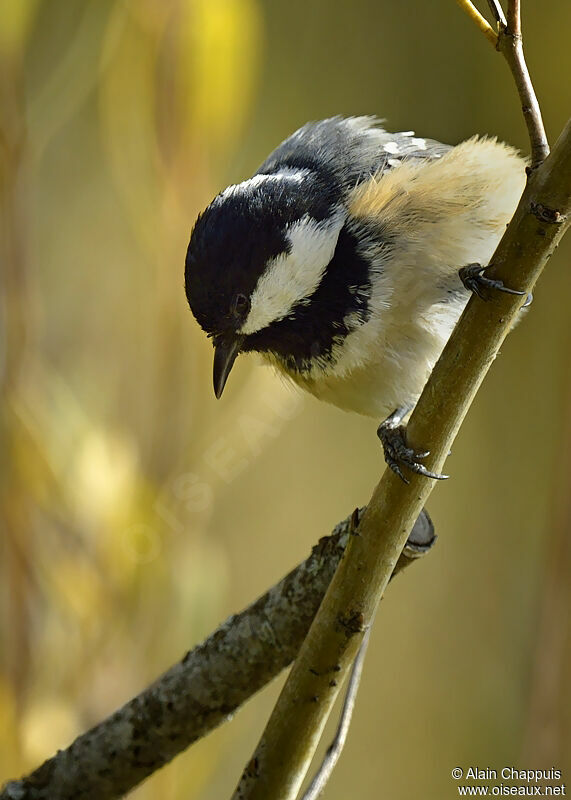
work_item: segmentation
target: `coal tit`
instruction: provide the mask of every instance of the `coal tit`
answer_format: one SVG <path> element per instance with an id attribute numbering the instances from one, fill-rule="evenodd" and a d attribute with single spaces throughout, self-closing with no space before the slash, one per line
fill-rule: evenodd
<path id="1" fill-rule="evenodd" d="M 525 183 L 525 161 L 511 148 L 490 138 L 473 138 L 453 147 L 406 132 L 388 133 L 374 117 L 332 118 L 304 125 L 275 149 L 251 178 L 221 191 L 194 224 L 186 259 L 185 279 L 187 299 L 195 318 L 214 343 L 214 392 L 220 397 L 237 354 L 255 351 L 300 387 L 341 408 L 382 419 L 392 412 L 378 428 L 388 464 L 405 480 L 401 466 L 435 478 L 421 463 L 421 456 L 407 447 L 401 423 L 412 409 L 473 289 L 481 295 L 492 287 L 509 290 L 486 279 L 482 267 L 488 263 L 516 207 Z"/>

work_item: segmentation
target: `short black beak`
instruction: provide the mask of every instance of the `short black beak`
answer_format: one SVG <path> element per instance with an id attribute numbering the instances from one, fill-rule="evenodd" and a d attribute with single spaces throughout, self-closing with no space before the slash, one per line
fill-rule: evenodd
<path id="1" fill-rule="evenodd" d="M 215 344 L 215 349 L 213 371 L 213 380 L 215 396 L 218 400 L 223 392 L 226 382 L 244 339 L 243 336 L 237 335 L 230 339 L 222 340 Z"/>

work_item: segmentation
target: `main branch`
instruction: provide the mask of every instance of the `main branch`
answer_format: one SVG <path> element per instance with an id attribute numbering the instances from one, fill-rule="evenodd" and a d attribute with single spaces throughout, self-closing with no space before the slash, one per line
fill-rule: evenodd
<path id="1" fill-rule="evenodd" d="M 431 480 L 413 475 L 408 486 L 386 469 L 358 528 L 359 536 L 352 537 L 271 716 L 258 746 L 244 773 L 232 800 L 295 800 L 340 687 L 350 669 L 365 630 L 372 624 L 376 609 L 411 527 L 433 488 Z M 524 298 L 500 292 L 490 303 L 472 297 L 433 371 L 408 425 L 408 441 L 414 449 L 432 451 L 426 465 L 432 471 L 441 472 L 462 420 L 521 307 Z M 571 120 L 548 157 L 531 175 L 514 216 L 493 257 L 488 275 L 528 294 L 568 226 L 571 209 Z"/>

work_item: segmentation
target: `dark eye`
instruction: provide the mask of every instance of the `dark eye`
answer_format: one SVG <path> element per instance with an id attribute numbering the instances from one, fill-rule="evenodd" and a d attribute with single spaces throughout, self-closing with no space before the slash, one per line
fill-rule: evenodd
<path id="1" fill-rule="evenodd" d="M 236 315 L 243 317 L 249 312 L 250 308 L 250 302 L 247 296 L 243 294 L 237 294 L 233 302 L 233 310 Z"/>

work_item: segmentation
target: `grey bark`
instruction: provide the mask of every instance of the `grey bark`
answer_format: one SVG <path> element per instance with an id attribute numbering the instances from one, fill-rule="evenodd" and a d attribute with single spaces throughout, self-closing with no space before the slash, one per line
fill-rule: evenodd
<path id="1" fill-rule="evenodd" d="M 107 800 L 123 795 L 198 739 L 229 718 L 242 703 L 266 684 L 294 659 L 359 519 L 356 512 L 315 545 L 309 557 L 245 610 L 228 618 L 213 634 L 187 654 L 146 689 L 106 719 L 79 737 L 67 748 L 59 752 L 26 777 L 6 784 L 0 794 L 0 800 Z M 435 538 L 430 517 L 423 511 L 416 524 L 395 570 L 395 574 L 431 547 Z"/>

